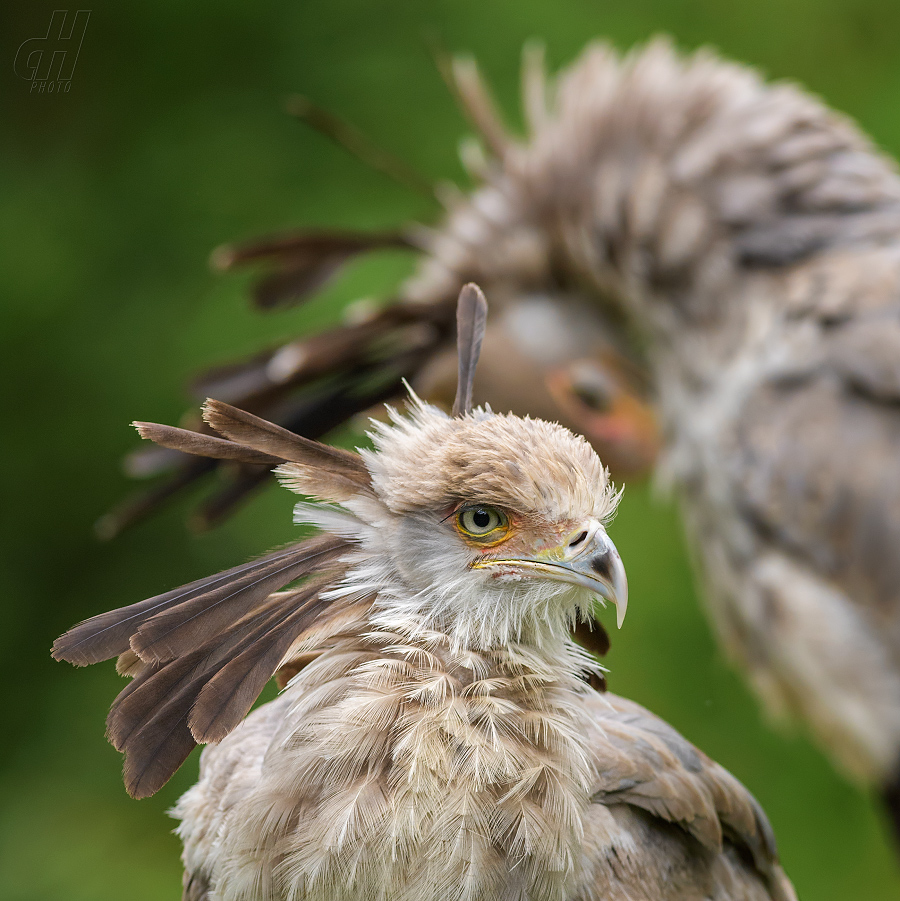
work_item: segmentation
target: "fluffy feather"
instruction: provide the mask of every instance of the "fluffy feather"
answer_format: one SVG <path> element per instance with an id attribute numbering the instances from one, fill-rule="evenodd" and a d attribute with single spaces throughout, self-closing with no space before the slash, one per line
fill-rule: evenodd
<path id="1" fill-rule="evenodd" d="M 599 503 L 604 518 L 611 515 L 619 498 L 609 486 L 608 474 L 588 442 L 556 424 L 477 409 L 463 418 L 453 419 L 436 408 L 415 399 L 409 419 L 392 414 L 393 426 L 376 423 L 371 436 L 377 450 L 360 452 L 372 471 L 372 484 L 395 513 L 424 508 L 436 510 L 476 494 L 486 502 L 523 511 L 543 509 L 552 517 L 564 516 L 570 508 L 591 509 Z M 490 417 L 491 429 L 482 425 Z M 539 470 L 535 465 L 537 459 L 543 463 Z"/>

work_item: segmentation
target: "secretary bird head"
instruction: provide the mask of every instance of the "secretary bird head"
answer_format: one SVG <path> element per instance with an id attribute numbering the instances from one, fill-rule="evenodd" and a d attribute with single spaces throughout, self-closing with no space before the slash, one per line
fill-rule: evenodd
<path id="1" fill-rule="evenodd" d="M 323 534 L 234 569 L 128 607 L 94 617 L 70 630 L 55 643 L 53 656 L 81 666 L 118 655 L 120 672 L 135 678 L 113 703 L 108 722 L 109 740 L 126 754 L 125 779 L 129 792 L 138 797 L 154 793 L 172 776 L 196 743 L 220 741 L 242 721 L 268 680 L 279 670 L 288 676 L 350 622 L 407 636 L 444 635 L 453 651 L 488 650 L 514 642 L 548 651 L 571 649 L 568 629 L 591 618 L 594 597 L 616 604 L 620 627 L 627 607 L 627 584 L 622 562 L 604 527 L 620 499 L 596 453 L 584 439 L 555 424 L 471 407 L 472 381 L 484 331 L 487 303 L 477 286 L 466 285 L 458 304 L 459 382 L 452 416 L 413 397 L 409 416 L 390 411 L 390 423 L 377 423 L 371 434 L 374 448 L 357 454 L 313 442 L 219 401 L 207 401 L 203 416 L 217 437 L 151 423 L 135 423 L 141 435 L 163 446 L 198 455 L 270 466 L 289 489 L 331 504 L 298 503 L 295 521 L 317 526 Z M 576 665 L 591 668 L 586 657 L 576 651 Z M 280 590 L 302 578 L 301 587 Z"/>
<path id="2" fill-rule="evenodd" d="M 617 604 L 619 626 L 626 611 L 627 593 L 624 568 L 603 527 L 617 506 L 618 496 L 611 488 L 607 472 L 587 442 L 556 424 L 470 408 L 471 386 L 486 307 L 481 291 L 471 285 L 463 289 L 459 304 L 460 376 L 453 417 L 414 398 L 410 417 L 392 414 L 391 424 L 377 424 L 372 434 L 376 450 L 361 452 L 372 478 L 372 496 L 357 496 L 344 502 L 369 527 L 365 541 L 378 551 L 376 566 L 391 566 L 402 584 L 416 588 L 416 594 L 402 600 L 391 613 L 407 611 L 414 622 L 423 616 L 450 633 L 461 646 L 483 646 L 522 639 L 525 634 L 539 642 L 589 614 L 594 595 Z M 315 493 L 315 486 L 295 464 L 280 467 L 281 478 L 301 493 Z"/>

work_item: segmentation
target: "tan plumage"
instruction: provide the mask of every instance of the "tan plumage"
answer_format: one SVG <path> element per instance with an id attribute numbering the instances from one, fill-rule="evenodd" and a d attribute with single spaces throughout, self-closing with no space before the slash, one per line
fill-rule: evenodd
<path id="1" fill-rule="evenodd" d="M 794 894 L 774 860 L 774 844 L 765 818 L 746 791 L 730 776 L 644 708 L 613 695 L 600 695 L 526 648 L 453 657 L 438 633 L 410 643 L 407 635 L 380 634 L 368 643 L 346 638 L 303 670 L 281 698 L 256 712 L 224 742 L 203 752 L 200 781 L 177 806 L 189 884 L 203 885 L 210 898 L 250 897 L 451 899 L 458 898 L 700 899 L 788 899 Z"/>
<path id="2" fill-rule="evenodd" d="M 594 690 L 583 676 L 600 668 L 569 636 L 574 623 L 591 618 L 595 596 L 615 603 L 620 626 L 628 602 L 624 570 L 604 527 L 619 501 L 606 471 L 586 441 L 558 425 L 470 407 L 466 399 L 481 341 L 483 297 L 470 286 L 461 302 L 460 413 L 453 418 L 413 396 L 410 412 L 372 429 L 373 448 L 358 455 L 313 445 L 219 402 L 206 405 L 207 422 L 237 444 L 289 460 L 278 471 L 288 485 L 341 506 L 297 505 L 296 520 L 317 525 L 325 534 L 250 565 L 81 624 L 57 642 L 54 656 L 83 663 L 120 653 L 121 670 L 135 678 L 112 706 L 109 737 L 126 754 L 125 785 L 138 797 L 158 789 L 197 742 L 218 742 L 203 754 L 200 779 L 175 808 L 185 849 L 185 899 L 227 901 L 408 899 L 412 901 L 615 899 L 796 901 L 778 864 L 771 830 L 753 798 L 728 774 L 639 705 Z M 240 722 L 268 679 L 279 668 L 291 676 L 280 698 Z M 303 576 L 308 580 L 295 590 L 271 592 Z M 143 427 L 143 433 L 172 439 L 167 431 Z"/>

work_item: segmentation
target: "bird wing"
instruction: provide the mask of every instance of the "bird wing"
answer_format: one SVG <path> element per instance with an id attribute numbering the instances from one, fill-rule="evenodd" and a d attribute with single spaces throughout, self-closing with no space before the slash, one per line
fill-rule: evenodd
<path id="1" fill-rule="evenodd" d="M 761 382 L 741 410 L 735 426 L 734 483 L 737 499 L 761 530 L 846 592 L 854 601 L 887 622 L 900 616 L 900 496 L 900 251 L 847 254 L 804 272 L 809 294 L 819 294 L 803 318 L 803 327 L 815 331 L 815 347 L 805 372 L 780 374 Z M 873 266 L 881 277 L 880 290 L 873 294 L 870 287 Z M 892 636 L 896 660 L 900 664 L 900 633 Z M 885 272 L 885 255 L 894 272 Z M 800 323 L 785 326 L 799 330 Z"/>
<path id="2" fill-rule="evenodd" d="M 799 711 L 849 770 L 868 778 L 881 778 L 896 765 L 896 748 L 900 738 L 900 467 L 900 252 L 887 248 L 847 251 L 813 263 L 793 275 L 786 294 L 790 304 L 784 329 L 793 350 L 784 370 L 762 374 L 724 433 L 721 457 L 737 516 L 752 533 L 758 550 L 739 565 L 743 582 L 739 602 L 721 605 L 726 640 L 740 655 L 775 708 Z M 701 553 L 709 534 L 699 534 Z"/>
<path id="3" fill-rule="evenodd" d="M 667 869 L 679 855 L 670 848 L 657 856 L 652 853 L 659 844 L 687 843 L 686 866 L 698 868 L 693 879 L 723 879 L 726 872 L 745 883 L 766 886 L 762 894 L 725 895 L 720 897 L 758 897 L 788 901 L 796 896 L 778 864 L 773 832 L 759 804 L 735 778 L 682 737 L 676 730 L 636 703 L 608 693 L 589 692 L 585 699 L 591 722 L 587 737 L 597 773 L 591 800 L 613 812 L 616 825 L 607 841 L 600 838 L 604 813 L 598 812 L 592 819 L 595 834 L 588 839 L 595 857 L 610 857 L 599 870 L 618 870 L 611 858 L 622 854 L 623 830 L 645 843 L 648 856 L 621 865 L 645 886 L 653 877 L 653 869 Z M 659 821 L 679 827 L 679 835 Z M 645 812 L 651 816 L 635 815 L 635 810 Z M 626 812 L 615 809 L 621 806 L 631 809 Z"/>

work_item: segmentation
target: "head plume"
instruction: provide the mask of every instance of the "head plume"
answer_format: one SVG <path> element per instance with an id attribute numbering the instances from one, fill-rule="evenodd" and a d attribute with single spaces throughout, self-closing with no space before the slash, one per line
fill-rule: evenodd
<path id="1" fill-rule="evenodd" d="M 458 380 L 456 396 L 451 413 L 455 417 L 466 415 L 471 411 L 474 376 L 480 354 L 487 321 L 487 301 L 481 289 L 473 283 L 468 283 L 462 289 L 458 298 L 457 311 Z"/>

